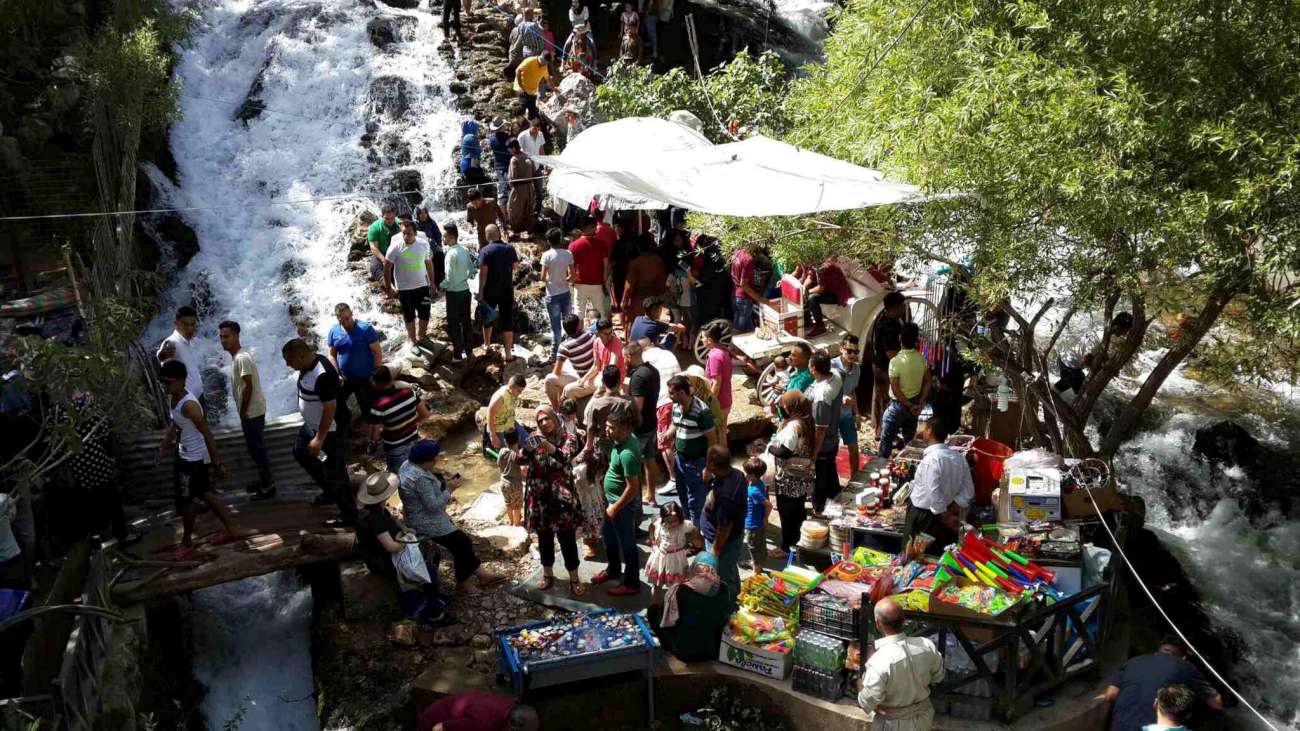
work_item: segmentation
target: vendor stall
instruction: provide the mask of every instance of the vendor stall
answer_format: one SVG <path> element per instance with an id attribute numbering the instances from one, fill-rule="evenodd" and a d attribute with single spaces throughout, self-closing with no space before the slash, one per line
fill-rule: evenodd
<path id="1" fill-rule="evenodd" d="M 508 679 L 515 696 L 522 696 L 530 690 L 627 672 L 646 671 L 648 688 L 649 718 L 654 719 L 654 658 L 658 643 L 641 616 L 606 609 L 569 615 L 551 620 L 497 629 L 494 633 L 498 651 L 498 671 L 500 678 Z"/>

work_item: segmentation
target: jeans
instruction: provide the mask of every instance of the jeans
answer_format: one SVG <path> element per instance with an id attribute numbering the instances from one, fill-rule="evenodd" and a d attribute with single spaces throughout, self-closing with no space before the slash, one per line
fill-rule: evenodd
<path id="1" fill-rule="evenodd" d="M 446 292 L 446 302 L 448 334 L 453 346 L 453 354 L 455 358 L 460 359 L 466 357 L 473 348 L 473 325 L 470 314 L 471 296 L 468 290 Z"/>
<path id="2" fill-rule="evenodd" d="M 705 458 L 685 459 L 679 454 L 674 459 L 676 482 L 679 492 L 679 500 L 686 509 L 687 516 L 695 525 L 699 526 L 704 505 L 709 489 L 703 478 L 702 473 L 705 463 Z"/>
<path id="3" fill-rule="evenodd" d="M 244 440 L 247 450 L 257 469 L 259 488 L 266 489 L 275 485 L 264 440 L 265 414 L 249 419 L 241 419 L 241 427 Z"/>
<path id="4" fill-rule="evenodd" d="M 563 338 L 562 321 L 571 311 L 572 297 L 571 292 L 567 291 L 556 294 L 548 295 L 546 302 L 552 334 L 552 343 L 551 347 L 552 359 L 557 356 L 559 344 Z"/>
<path id="5" fill-rule="evenodd" d="M 652 55 L 657 56 L 658 52 L 657 26 L 658 18 L 656 14 L 652 13 L 646 13 L 643 22 L 644 34 L 650 45 L 652 51 Z"/>
<path id="6" fill-rule="evenodd" d="M 518 94 L 518 102 L 525 110 L 529 118 L 539 115 L 536 103 L 539 96 L 521 91 Z"/>
<path id="7" fill-rule="evenodd" d="M 357 510 L 355 502 L 350 490 L 343 455 L 343 433 L 339 431 L 327 433 L 320 453 L 325 455 L 326 459 L 322 462 L 318 455 L 314 456 L 307 451 L 308 444 L 315 435 L 315 431 L 304 424 L 300 429 L 293 452 L 293 456 L 321 490 L 324 496 L 335 501 L 339 508 L 341 517 L 350 524 L 355 524 Z"/>
<path id="8" fill-rule="evenodd" d="M 734 311 L 733 322 L 733 332 L 738 333 L 745 333 L 754 331 L 757 327 L 756 318 L 756 303 L 748 297 L 734 297 L 733 302 Z"/>
<path id="9" fill-rule="evenodd" d="M 717 572 L 721 583 L 727 587 L 729 594 L 729 600 L 734 602 L 739 593 L 741 584 L 739 574 L 738 562 L 741 550 L 744 545 L 742 536 L 733 534 L 718 556 L 718 563 Z M 712 552 L 714 545 L 712 541 L 706 541 L 706 551 Z"/>
<path id="10" fill-rule="evenodd" d="M 459 34 L 460 28 L 460 0 L 443 0 L 442 11 L 442 27 L 445 33 L 449 27 L 455 29 Z"/>
<path id="11" fill-rule="evenodd" d="M 602 536 L 608 560 L 606 571 L 607 575 L 612 576 L 622 575 L 624 586 L 635 589 L 640 588 L 640 570 L 639 555 L 636 539 L 636 532 L 641 519 L 641 505 L 639 500 L 633 499 L 611 520 L 607 515 L 602 526 Z"/>
<path id="12" fill-rule="evenodd" d="M 918 417 L 896 400 L 892 400 L 885 410 L 882 419 L 879 456 L 884 460 L 888 460 L 894 448 L 894 442 L 896 437 L 901 435 L 905 444 L 912 440 L 917 431 Z"/>
<path id="13" fill-rule="evenodd" d="M 415 442 L 413 440 L 396 446 L 389 447 L 385 447 L 385 460 L 388 471 L 396 475 L 403 464 L 407 459 L 411 448 Z"/>
<path id="14" fill-rule="evenodd" d="M 455 579 L 458 585 L 463 583 L 473 576 L 481 564 L 474 551 L 472 543 L 468 536 L 458 529 L 444 536 L 435 536 L 430 539 L 446 549 L 452 554 Z"/>
<path id="15" fill-rule="evenodd" d="M 823 291 L 808 295 L 805 310 L 806 320 L 815 326 L 819 326 L 823 325 L 825 320 L 822 305 L 836 305 L 840 304 L 837 296 L 833 293 Z"/>
<path id="16" fill-rule="evenodd" d="M 509 185 L 508 174 L 508 168 L 504 166 L 494 166 L 494 172 L 496 177 L 497 199 L 503 208 L 508 200 Z"/>
<path id="17" fill-rule="evenodd" d="M 575 529 L 556 531 L 538 529 L 537 533 L 539 557 L 541 565 L 548 568 L 554 566 L 555 556 L 554 541 L 558 539 L 565 567 L 570 573 L 570 580 L 578 579 L 577 572 L 580 562 L 576 540 Z"/>

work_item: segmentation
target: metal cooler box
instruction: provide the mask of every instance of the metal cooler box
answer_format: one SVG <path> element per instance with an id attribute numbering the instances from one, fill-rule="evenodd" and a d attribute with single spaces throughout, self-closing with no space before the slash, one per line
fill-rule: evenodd
<path id="1" fill-rule="evenodd" d="M 509 678 L 512 691 L 517 697 L 529 690 L 638 670 L 646 671 L 649 695 L 649 718 L 654 719 L 654 660 L 658 642 L 640 615 L 620 613 L 612 609 L 602 609 L 549 620 L 497 629 L 494 633 L 498 650 L 498 665 L 500 676 Z M 608 630 L 612 624 L 623 629 L 612 637 Z"/>

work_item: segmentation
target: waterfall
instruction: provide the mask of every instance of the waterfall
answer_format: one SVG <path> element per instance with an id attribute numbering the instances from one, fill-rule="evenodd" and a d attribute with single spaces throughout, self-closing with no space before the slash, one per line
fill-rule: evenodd
<path id="1" fill-rule="evenodd" d="M 448 106 L 445 88 L 453 73 L 436 47 L 443 37 L 430 13 L 350 0 L 188 0 L 183 6 L 197 13 L 198 25 L 179 53 L 176 70 L 183 116 L 172 128 L 170 141 L 178 172 L 174 185 L 158 172 L 147 170 L 163 205 L 184 209 L 180 215 L 197 234 L 200 251 L 173 279 L 144 338 L 152 347 L 171 330 L 175 307 L 197 300 L 200 315 L 199 350 L 205 369 L 229 370 L 229 360 L 217 343 L 217 323 L 228 318 L 241 323 L 243 344 L 257 359 L 270 417 L 296 411 L 295 376 L 282 362 L 279 347 L 301 327 L 323 338 L 334 321 L 333 305 L 344 300 L 389 337 L 404 335 L 399 317 L 384 314 L 347 260 L 349 225 L 360 211 L 378 213 L 380 202 L 413 185 L 426 191 L 451 181 L 450 149 L 458 139 L 459 114 Z M 375 23 L 391 27 L 382 50 L 371 43 Z M 406 196 L 402 212 L 420 196 Z M 434 211 L 441 224 L 447 212 Z"/>
<path id="2" fill-rule="evenodd" d="M 317 731 L 311 649 L 312 595 L 293 571 L 282 571 L 197 590 L 190 595 L 187 625 L 194 676 L 207 689 L 200 709 L 208 729 L 276 729 L 280 731 Z"/>

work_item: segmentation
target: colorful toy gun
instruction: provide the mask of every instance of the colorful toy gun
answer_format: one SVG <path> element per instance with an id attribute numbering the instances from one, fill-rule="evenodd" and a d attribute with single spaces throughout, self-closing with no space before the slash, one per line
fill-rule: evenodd
<path id="1" fill-rule="evenodd" d="M 982 563 L 1008 579 L 1026 586 L 1032 586 L 1040 581 L 1049 584 L 1055 579 L 1053 572 L 1029 561 L 1015 552 L 1005 548 L 999 548 L 989 540 L 977 538 L 974 534 L 966 534 L 959 551 L 975 562 Z"/>

